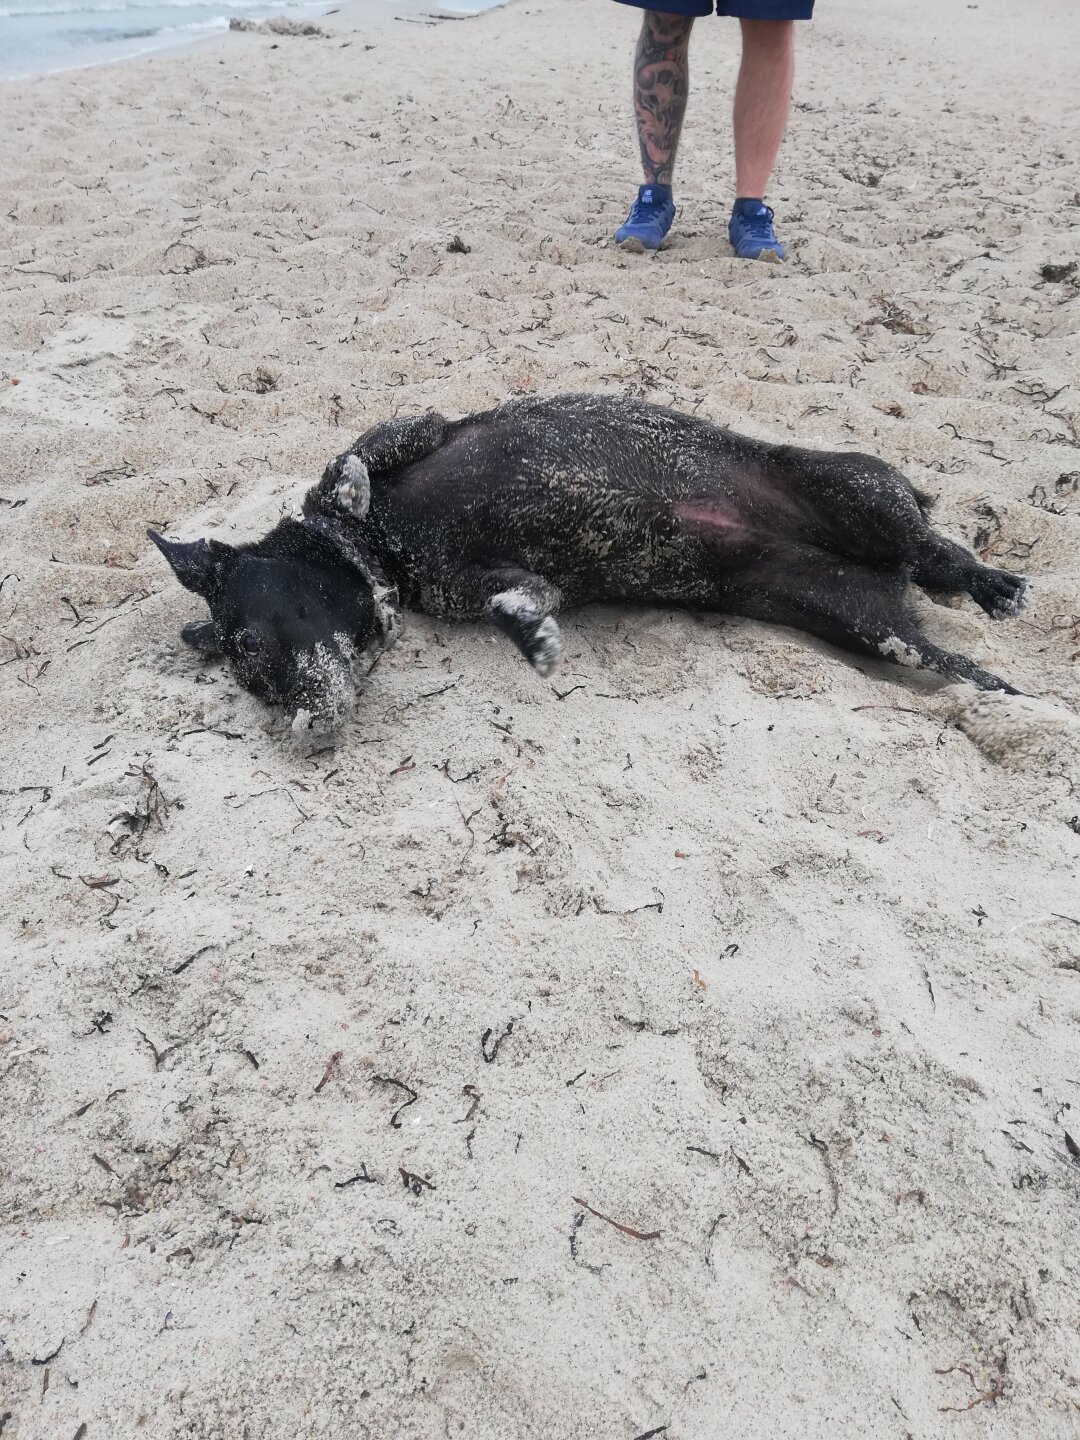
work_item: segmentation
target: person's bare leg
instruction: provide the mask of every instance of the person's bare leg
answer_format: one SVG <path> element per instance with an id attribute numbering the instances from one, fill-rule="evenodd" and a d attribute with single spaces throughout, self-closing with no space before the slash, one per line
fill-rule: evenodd
<path id="1" fill-rule="evenodd" d="M 645 183 L 670 186 L 675 159 L 687 101 L 689 77 L 688 48 L 694 18 L 658 11 L 646 11 L 635 57 L 634 72 L 634 105 Z"/>
<path id="2" fill-rule="evenodd" d="M 740 21 L 742 33 L 742 59 L 734 98 L 734 131 L 736 174 L 736 193 L 739 198 L 763 198 L 783 137 L 789 112 L 794 70 L 794 23 L 789 21 L 744 20 Z"/>

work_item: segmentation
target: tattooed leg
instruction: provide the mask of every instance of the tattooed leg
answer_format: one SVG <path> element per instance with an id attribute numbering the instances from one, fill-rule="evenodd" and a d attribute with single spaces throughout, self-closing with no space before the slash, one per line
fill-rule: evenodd
<path id="1" fill-rule="evenodd" d="M 671 185 L 673 168 L 687 101 L 689 76 L 687 51 L 694 18 L 655 11 L 646 11 L 635 57 L 634 78 L 634 104 L 641 156 L 646 183 Z"/>

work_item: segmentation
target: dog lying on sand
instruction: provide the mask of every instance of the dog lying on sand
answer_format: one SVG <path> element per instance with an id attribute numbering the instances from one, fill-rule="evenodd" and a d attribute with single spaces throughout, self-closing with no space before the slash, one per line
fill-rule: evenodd
<path id="1" fill-rule="evenodd" d="M 562 653 L 557 614 L 563 605 L 619 601 L 727 612 L 794 627 L 851 651 L 928 669 L 986 690 L 1017 691 L 966 657 L 939 648 L 920 630 L 907 601 L 910 583 L 941 594 L 967 593 L 992 617 L 1014 615 L 1026 601 L 1029 585 L 1023 577 L 989 567 L 928 524 L 929 500 L 895 469 L 870 455 L 812 450 L 751 440 L 691 416 L 618 396 L 584 394 L 519 400 L 452 422 L 435 413 L 377 424 L 328 465 L 297 518 L 285 518 L 259 541 L 235 547 L 212 539 L 180 543 L 149 532 L 181 583 L 208 602 L 211 619 L 185 625 L 182 638 L 200 650 L 227 655 L 241 684 L 262 700 L 286 707 L 296 729 L 330 729 L 344 719 L 356 697 L 356 661 L 393 643 L 400 631 L 400 605 L 470 621 L 485 617 L 514 642 L 539 673 L 548 674 Z"/>

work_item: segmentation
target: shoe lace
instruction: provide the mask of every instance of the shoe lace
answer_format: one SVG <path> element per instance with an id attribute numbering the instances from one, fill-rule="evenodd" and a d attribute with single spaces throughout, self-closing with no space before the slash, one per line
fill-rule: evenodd
<path id="1" fill-rule="evenodd" d="M 776 239 L 773 227 L 774 212 L 769 206 L 763 206 L 759 211 L 749 213 L 743 212 L 740 218 L 753 240 L 772 241 Z"/>
<path id="2" fill-rule="evenodd" d="M 627 223 L 635 224 L 646 223 L 656 220 L 662 207 L 662 202 L 655 199 L 647 202 L 639 198 L 633 201 Z"/>

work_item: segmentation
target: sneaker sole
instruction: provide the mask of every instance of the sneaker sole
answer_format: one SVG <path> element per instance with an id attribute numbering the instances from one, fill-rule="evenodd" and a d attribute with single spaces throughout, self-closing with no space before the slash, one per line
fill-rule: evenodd
<path id="1" fill-rule="evenodd" d="M 778 264 L 783 263 L 783 258 L 775 251 L 771 249 L 765 249 L 759 252 L 755 255 L 746 255 L 740 256 L 737 251 L 732 247 L 736 258 L 751 260 L 764 261 Z"/>
<path id="2" fill-rule="evenodd" d="M 628 237 L 625 241 L 617 242 L 619 249 L 626 253 L 641 254 L 655 254 L 659 250 L 666 249 L 670 242 L 666 237 L 657 248 L 645 246 L 638 237 Z"/>

